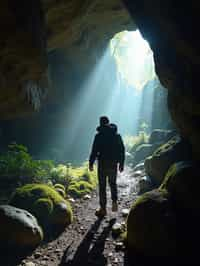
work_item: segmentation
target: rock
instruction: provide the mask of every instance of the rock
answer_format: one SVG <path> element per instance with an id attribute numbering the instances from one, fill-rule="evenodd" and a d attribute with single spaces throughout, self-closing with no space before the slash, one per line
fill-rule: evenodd
<path id="1" fill-rule="evenodd" d="M 68 201 L 72 203 L 76 202 L 74 201 L 76 200 L 72 198 L 68 198 Z"/>
<path id="2" fill-rule="evenodd" d="M 91 196 L 88 194 L 87 194 L 83 196 L 83 199 L 87 200 L 91 199 Z"/>
<path id="3" fill-rule="evenodd" d="M 116 251 L 123 250 L 124 249 L 124 245 L 123 242 L 117 242 L 116 241 L 115 246 Z"/>
<path id="4" fill-rule="evenodd" d="M 152 153 L 160 146 L 157 144 L 143 144 L 139 146 L 138 146 L 135 152 L 134 159 L 134 165 L 136 165 L 147 158 L 148 156 L 152 155 Z"/>
<path id="5" fill-rule="evenodd" d="M 10 203 L 11 205 L 25 209 L 30 212 L 37 217 L 38 221 L 42 226 L 46 233 L 48 230 L 48 228 L 53 226 L 59 230 L 72 222 L 72 211 L 69 202 L 64 199 L 55 189 L 43 184 L 29 184 L 22 187 L 18 188 L 11 198 Z"/>
<path id="6" fill-rule="evenodd" d="M 191 147 L 189 143 L 185 140 L 181 139 L 179 136 L 175 136 L 169 141 L 157 149 L 153 154 L 153 155 L 145 160 L 145 169 L 147 174 L 155 184 L 155 185 L 159 186 L 162 182 L 170 166 L 174 163 L 180 161 L 186 160 L 190 160 L 192 157 Z"/>
<path id="7" fill-rule="evenodd" d="M 198 164 L 193 163 L 190 161 L 182 161 L 184 162 L 179 162 L 172 165 L 169 169 L 164 180 L 163 184 L 161 185 L 161 189 L 166 189 L 170 194 L 173 201 L 173 205 L 179 210 L 182 210 L 188 214 L 192 214 L 199 217 L 200 207 L 200 197 L 199 193 L 200 183 L 199 172 L 199 168 Z"/>
<path id="8" fill-rule="evenodd" d="M 122 227 L 120 223 L 115 223 L 112 228 L 112 234 L 115 238 L 116 237 L 120 235 L 122 231 Z"/>
<path id="9" fill-rule="evenodd" d="M 144 162 L 140 162 L 142 163 L 138 163 L 133 169 L 133 172 L 142 171 L 146 170 L 145 169 L 144 164 Z"/>
<path id="10" fill-rule="evenodd" d="M 5 245 L 11 246 L 17 248 L 25 248 L 23 249 L 36 247 L 42 241 L 43 237 L 43 233 L 36 219 L 33 215 L 26 211 L 21 209 L 16 208 L 12 206 L 6 205 L 1 205 L 0 208 L 0 245 L 7 246 Z"/>
<path id="11" fill-rule="evenodd" d="M 143 177 L 139 180 L 138 185 L 139 189 L 138 190 L 139 194 L 141 194 L 149 191 L 153 189 L 153 185 L 150 179 L 151 178 L 149 178 L 146 176 Z"/>
<path id="12" fill-rule="evenodd" d="M 25 266 L 36 266 L 36 264 L 32 262 L 26 262 L 22 265 Z"/>
<path id="13" fill-rule="evenodd" d="M 154 190 L 155 191 L 148 192 L 143 195 L 136 200 L 131 209 L 127 221 L 127 246 L 130 253 L 137 252 L 147 256 L 157 257 L 161 256 L 173 256 L 177 253 L 177 248 L 176 219 L 171 207 L 168 194 L 166 191 L 162 191 Z"/>
<path id="14" fill-rule="evenodd" d="M 154 129 L 150 135 L 149 139 L 149 143 L 152 144 L 156 144 L 157 142 L 160 146 L 163 142 L 164 143 L 170 140 L 176 133 L 175 131 L 167 130 L 158 129 Z"/>
<path id="15" fill-rule="evenodd" d="M 129 213 L 130 210 L 128 209 L 122 209 L 122 211 L 121 212 L 123 217 L 127 217 Z"/>

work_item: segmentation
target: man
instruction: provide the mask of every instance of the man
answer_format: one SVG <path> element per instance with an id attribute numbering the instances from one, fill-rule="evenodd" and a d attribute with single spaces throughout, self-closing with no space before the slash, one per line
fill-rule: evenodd
<path id="1" fill-rule="evenodd" d="M 125 150 L 123 142 L 121 136 L 117 132 L 117 126 L 113 124 L 109 124 L 109 118 L 103 115 L 100 119 L 100 125 L 97 129 L 98 133 L 96 134 L 93 142 L 92 149 L 89 160 L 89 170 L 93 172 L 93 165 L 96 159 L 98 160 L 98 169 L 99 191 L 99 198 L 100 208 L 96 210 L 95 214 L 99 217 L 102 217 L 106 215 L 106 205 L 107 201 L 106 196 L 106 187 L 107 177 L 110 185 L 112 202 L 112 211 L 118 211 L 118 206 L 117 199 L 118 201 L 117 190 L 117 185 L 116 181 L 118 168 L 121 173 L 124 168 Z"/>

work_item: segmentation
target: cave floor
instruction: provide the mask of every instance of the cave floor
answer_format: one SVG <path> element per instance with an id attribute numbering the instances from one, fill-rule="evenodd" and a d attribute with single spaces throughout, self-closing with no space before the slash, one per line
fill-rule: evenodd
<path id="1" fill-rule="evenodd" d="M 129 208 L 137 196 L 134 185 L 133 180 L 130 169 L 126 169 L 118 178 L 119 202 L 119 211 L 116 213 L 111 212 L 111 207 L 110 192 L 107 190 L 108 206 L 107 211 L 108 213 L 106 217 L 101 220 L 96 217 L 94 213 L 98 205 L 98 196 L 96 191 L 91 195 L 91 199 L 85 199 L 77 200 L 72 204 L 74 212 L 74 221 L 59 237 L 40 246 L 29 256 L 18 262 L 13 262 L 9 261 L 12 256 L 11 254 L 7 257 L 8 261 L 4 258 L 3 264 L 0 265 L 7 266 L 13 266 L 17 265 L 24 266 L 57 266 L 55 265 L 66 266 L 70 265 L 77 266 L 88 265 L 93 266 L 116 265 L 114 266 L 129 265 L 122 247 L 122 249 L 116 250 L 117 244 L 120 240 L 112 236 L 112 227 L 114 223 L 122 223 L 127 218 L 124 218 L 121 211 L 125 208 Z M 131 188 L 130 183 L 134 186 Z"/>

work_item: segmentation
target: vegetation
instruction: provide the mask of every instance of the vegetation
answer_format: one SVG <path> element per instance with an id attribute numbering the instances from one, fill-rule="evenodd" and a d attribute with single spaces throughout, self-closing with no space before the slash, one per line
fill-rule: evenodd
<path id="1" fill-rule="evenodd" d="M 15 182 L 16 181 L 20 183 L 20 184 L 24 184 L 32 182 L 46 182 L 50 177 L 50 171 L 54 165 L 52 161 L 48 160 L 34 160 L 28 152 L 28 150 L 25 146 L 14 143 L 13 143 L 8 146 L 8 150 L 5 154 L 1 154 L 0 157 L 0 177 L 5 177 L 11 181 Z"/>
<path id="2" fill-rule="evenodd" d="M 138 135 L 135 136 L 127 135 L 124 137 L 124 142 L 126 149 L 126 151 L 133 154 L 136 151 L 137 147 L 141 145 L 142 144 L 148 143 L 149 135 L 144 131 L 140 131 Z"/>
<path id="3" fill-rule="evenodd" d="M 61 196 L 66 197 L 66 192 L 72 196 L 79 197 L 86 194 L 91 192 L 95 188 L 97 184 L 97 177 L 96 170 L 91 173 L 88 169 L 88 163 L 84 163 L 81 167 L 73 167 L 70 163 L 64 164 L 60 164 L 56 165 L 53 161 L 43 160 L 34 160 L 30 154 L 25 146 L 13 143 L 8 146 L 8 151 L 5 153 L 0 155 L 0 186 L 3 190 L 7 190 L 9 194 L 17 188 L 31 183 L 46 184 L 56 190 Z M 46 206 L 50 203 L 45 202 Z M 41 204 L 44 204 L 43 200 Z"/>

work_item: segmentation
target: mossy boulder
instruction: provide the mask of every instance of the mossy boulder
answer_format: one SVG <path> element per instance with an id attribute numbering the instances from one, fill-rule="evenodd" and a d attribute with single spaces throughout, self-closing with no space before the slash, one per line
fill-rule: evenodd
<path id="1" fill-rule="evenodd" d="M 69 202 L 64 199 L 55 189 L 47 185 L 41 184 L 29 184 L 17 189 L 10 200 L 10 204 L 16 207 L 24 209 L 28 211 L 37 217 L 38 221 L 45 229 L 54 226 L 57 228 L 62 228 L 71 223 L 72 221 L 72 210 Z"/>
<path id="2" fill-rule="evenodd" d="M 159 146 L 158 144 L 141 144 L 141 145 L 137 147 L 136 151 L 135 151 L 133 164 L 134 166 L 138 164 L 139 163 L 144 160 L 154 152 Z"/>
<path id="3" fill-rule="evenodd" d="M 145 161 L 145 168 L 147 175 L 151 177 L 155 183 L 159 186 L 162 182 L 170 166 L 174 163 L 180 161 L 186 160 L 190 160 L 192 157 L 191 147 L 189 143 L 185 140 L 181 139 L 179 136 L 175 136 L 169 141 L 161 146 L 154 152 L 152 156 L 148 157 Z"/>
<path id="4" fill-rule="evenodd" d="M 192 211 L 196 215 L 200 216 L 199 211 L 200 213 L 200 199 L 199 190 L 200 186 L 199 167 L 195 164 L 190 161 L 182 161 L 184 162 L 179 162 L 172 165 L 167 173 L 163 183 L 161 186 L 162 189 L 166 189 L 171 195 L 174 204 L 178 210 Z"/>
<path id="5" fill-rule="evenodd" d="M 175 131 L 171 130 L 155 129 L 154 129 L 150 135 L 149 139 L 149 143 L 151 144 L 160 143 L 164 143 L 170 140 L 176 133 Z"/>
<path id="6" fill-rule="evenodd" d="M 37 220 L 32 214 L 27 211 L 7 205 L 1 205 L 0 208 L 0 246 L 27 249 L 36 247 L 43 239 L 43 233 L 41 228 L 38 224 Z"/>
<path id="7" fill-rule="evenodd" d="M 169 256 L 174 256 L 176 253 L 176 245 L 177 241 L 176 234 L 176 221 L 174 213 L 173 213 L 169 199 L 169 194 L 164 190 L 154 190 L 144 194 L 136 200 L 132 207 L 128 216 L 127 223 L 127 238 L 126 240 L 128 249 L 130 252 L 130 254 L 135 252 L 143 255 L 152 257 Z"/>
<path id="8" fill-rule="evenodd" d="M 88 182 L 83 180 L 79 180 L 71 182 L 71 184 L 69 185 L 67 193 L 71 196 L 77 198 L 79 198 L 87 194 L 91 193 L 91 192 L 95 187 L 95 186 Z"/>

